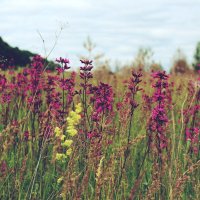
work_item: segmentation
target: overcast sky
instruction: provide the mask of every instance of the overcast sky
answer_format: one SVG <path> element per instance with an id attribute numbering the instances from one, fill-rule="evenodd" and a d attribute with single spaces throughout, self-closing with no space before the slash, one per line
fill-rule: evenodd
<path id="1" fill-rule="evenodd" d="M 89 35 L 98 47 L 96 52 L 104 52 L 107 57 L 113 60 L 129 61 L 133 60 L 137 52 L 139 47 L 150 47 L 154 53 L 154 60 L 162 63 L 165 69 L 169 68 L 176 49 L 181 48 L 186 55 L 189 61 L 191 62 L 197 42 L 200 41 L 200 0 L 119 0 L 25 0 L 0 0 L 1 9 L 0 10 L 0 36 L 7 42 L 13 46 L 17 46 L 22 49 L 30 50 L 37 53 L 44 55 L 43 45 L 40 37 L 37 31 L 41 33 L 45 41 L 47 52 L 51 49 L 56 39 L 55 39 L 61 27 L 64 27 L 57 44 L 49 58 L 54 59 L 59 56 L 66 57 L 72 60 L 72 66 L 77 65 L 78 55 L 85 53 L 83 43 Z"/>

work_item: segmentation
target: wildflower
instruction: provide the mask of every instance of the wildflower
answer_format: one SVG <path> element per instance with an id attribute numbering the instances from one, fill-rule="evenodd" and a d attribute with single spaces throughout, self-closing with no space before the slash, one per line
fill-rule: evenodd
<path id="1" fill-rule="evenodd" d="M 59 73 L 60 72 L 65 72 L 63 71 L 71 68 L 67 65 L 70 63 L 69 59 L 64 58 L 60 57 L 59 59 L 56 59 L 56 62 L 61 63 L 62 67 L 62 69 L 60 68 L 57 69 Z"/>
<path id="2" fill-rule="evenodd" d="M 29 131 L 25 131 L 24 134 L 24 140 L 27 141 L 28 141 L 30 133 L 29 135 Z"/>
<path id="3" fill-rule="evenodd" d="M 194 154 L 198 154 L 198 145 L 199 141 L 200 129 L 196 127 L 192 128 L 187 128 L 186 131 L 186 140 L 189 141 L 190 141 L 190 151 L 196 153 Z"/>
<path id="4" fill-rule="evenodd" d="M 126 96 L 127 104 L 128 102 L 131 106 L 131 113 L 133 113 L 134 109 L 138 107 L 138 106 L 140 104 L 136 103 L 135 98 L 136 93 L 140 91 L 142 89 L 138 87 L 140 86 L 138 86 L 141 81 L 142 73 L 138 71 L 139 72 L 135 71 L 132 71 L 132 77 L 129 82 L 128 87 L 129 91 Z"/>
<path id="5" fill-rule="evenodd" d="M 75 111 L 76 112 L 72 111 L 71 111 L 69 115 L 70 117 L 71 118 L 67 120 L 70 122 L 71 122 L 71 124 L 77 125 L 79 121 L 81 118 L 81 116 Z"/>
<path id="6" fill-rule="evenodd" d="M 81 103 L 80 103 L 78 104 L 77 104 L 75 108 L 76 108 L 76 113 L 79 114 L 83 111 L 82 110 Z"/>
<path id="7" fill-rule="evenodd" d="M 100 85 L 97 87 L 92 87 L 90 90 L 93 95 L 90 99 L 90 100 L 94 105 L 94 109 L 92 115 L 92 120 L 97 122 L 99 119 L 101 114 L 105 113 L 106 112 L 112 111 L 113 107 L 113 94 L 112 87 L 107 84 L 100 82 Z"/>
<path id="8" fill-rule="evenodd" d="M 2 162 L 1 160 L 0 169 L 0 174 L 5 175 L 7 170 L 7 164 L 5 160 L 3 160 Z"/>
<path id="9" fill-rule="evenodd" d="M 184 111 L 185 117 L 185 137 L 186 141 L 190 141 L 190 147 L 189 149 L 190 153 L 194 153 L 194 154 L 198 155 L 199 151 L 199 146 L 200 124 L 200 120 L 199 116 L 200 106 L 199 102 L 200 98 L 200 90 L 198 87 L 200 86 L 197 84 L 195 85 L 191 82 L 189 82 L 189 93 L 191 98 L 193 98 L 194 92 L 195 94 L 196 93 L 195 97 L 195 99 L 194 104 Z M 200 79 L 200 75 L 198 78 L 198 82 Z M 196 91 L 195 93 L 195 90 L 196 88 Z M 191 118 L 191 123 L 190 121 Z"/>
<path id="10" fill-rule="evenodd" d="M 61 129 L 58 127 L 56 127 L 54 133 L 55 131 L 55 135 L 58 139 L 59 137 L 61 141 L 64 141 L 66 137 L 63 133 Z"/>
<path id="11" fill-rule="evenodd" d="M 86 65 L 91 65 L 92 64 L 92 60 L 80 60 L 81 62 L 82 63 Z"/>
<path id="12" fill-rule="evenodd" d="M 66 152 L 67 157 L 68 156 L 71 155 L 72 151 L 72 148 L 69 148 Z"/>
<path id="13" fill-rule="evenodd" d="M 65 140 L 62 144 L 63 147 L 70 147 L 72 145 L 73 141 L 74 140 Z"/>
<path id="14" fill-rule="evenodd" d="M 77 125 L 78 125 L 79 122 L 81 118 L 80 113 L 82 110 L 81 104 L 77 104 L 79 105 L 76 105 L 75 111 L 71 111 L 69 114 L 69 117 L 67 117 L 67 124 L 68 122 L 67 132 L 69 135 L 73 137 L 74 136 L 78 133 L 78 132 L 75 127 Z"/>
<path id="15" fill-rule="evenodd" d="M 83 86 L 87 87 L 87 80 L 93 77 L 92 72 L 91 74 L 92 67 L 93 69 L 92 62 L 93 61 L 85 60 L 79 60 L 85 65 L 82 67 L 80 67 L 81 72 L 80 73 L 80 78 L 85 80 L 85 84 L 84 82 Z"/>
<path id="16" fill-rule="evenodd" d="M 67 136 L 63 135 L 60 137 L 61 141 L 65 141 L 64 140 L 66 137 Z"/>
<path id="17" fill-rule="evenodd" d="M 69 64 L 70 63 L 68 59 L 60 57 L 60 58 L 55 60 L 59 63 Z"/>
<path id="18" fill-rule="evenodd" d="M 154 78 L 156 78 L 160 80 L 167 80 L 168 78 L 168 76 L 165 71 L 159 71 L 152 74 L 153 79 Z"/>
<path id="19" fill-rule="evenodd" d="M 152 74 L 153 78 L 157 79 L 156 83 L 152 86 L 155 88 L 155 92 L 152 98 L 152 102 L 154 102 L 157 104 L 152 111 L 151 116 L 149 123 L 149 130 L 151 133 L 149 136 L 149 144 L 152 144 L 153 141 L 155 146 L 156 145 L 158 152 L 160 152 L 164 149 L 167 148 L 168 142 L 167 137 L 165 131 L 167 126 L 168 120 L 168 118 L 166 112 L 166 101 L 168 97 L 166 94 L 166 90 L 168 86 L 168 82 L 167 81 L 168 77 L 165 72 L 156 72 Z"/>
<path id="20" fill-rule="evenodd" d="M 56 156 L 56 160 L 63 161 L 66 157 L 66 155 L 62 153 L 57 153 Z"/>
<path id="21" fill-rule="evenodd" d="M 64 177 L 63 176 L 59 178 L 58 177 L 57 183 L 59 184 L 63 181 Z"/>
<path id="22" fill-rule="evenodd" d="M 72 111 L 70 112 L 68 117 L 67 118 L 67 130 L 66 130 L 69 136 L 73 137 L 74 136 L 78 133 L 75 126 L 78 125 L 79 122 L 81 118 L 80 113 L 82 110 L 81 104 L 77 104 L 75 107 L 75 111 Z M 60 128 L 58 127 L 55 128 L 55 133 L 56 137 L 60 138 L 61 142 L 62 140 L 61 146 L 64 148 L 68 148 L 65 154 L 63 153 L 56 153 L 56 160 L 63 161 L 67 158 L 67 156 L 71 155 L 72 151 L 71 145 L 73 144 L 73 140 L 71 139 L 65 139 L 66 137 L 62 132 Z"/>
<path id="23" fill-rule="evenodd" d="M 68 134 L 73 137 L 74 136 L 79 132 L 72 126 L 70 127 L 68 127 L 67 130 Z"/>
<path id="24" fill-rule="evenodd" d="M 60 128 L 58 127 L 56 127 L 55 130 L 55 136 L 57 137 L 61 136 L 62 132 Z"/>
<path id="25" fill-rule="evenodd" d="M 103 156 L 100 161 L 98 167 L 96 174 L 96 182 L 98 180 L 101 174 L 102 168 L 104 157 L 105 156 Z"/>

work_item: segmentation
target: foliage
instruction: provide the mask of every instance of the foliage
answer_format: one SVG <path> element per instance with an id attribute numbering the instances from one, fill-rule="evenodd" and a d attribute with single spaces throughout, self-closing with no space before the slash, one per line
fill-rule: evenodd
<path id="1" fill-rule="evenodd" d="M 195 71 L 196 71 L 200 70 L 200 42 L 198 42 L 196 48 L 196 50 L 194 56 L 194 61 L 193 66 Z"/>

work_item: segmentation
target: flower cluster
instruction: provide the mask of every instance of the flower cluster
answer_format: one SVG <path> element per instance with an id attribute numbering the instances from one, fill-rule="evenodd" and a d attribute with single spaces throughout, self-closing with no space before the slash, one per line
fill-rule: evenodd
<path id="1" fill-rule="evenodd" d="M 82 108 L 80 103 L 76 105 L 75 111 L 72 111 L 70 112 L 68 117 L 67 118 L 67 133 L 71 136 L 73 137 L 74 136 L 77 134 L 77 130 L 76 130 L 75 126 L 79 124 L 81 117 L 80 112 L 81 114 Z"/>
<path id="2" fill-rule="evenodd" d="M 200 76 L 195 83 L 196 84 L 190 82 L 190 87 L 188 88 L 190 100 L 194 96 L 194 101 L 192 106 L 191 102 L 187 109 L 186 108 L 184 112 L 185 118 L 184 122 L 185 124 L 185 140 L 188 141 L 189 141 L 190 147 L 189 149 L 190 153 L 198 154 L 199 150 L 199 142 L 200 128 L 199 130 L 200 124 L 200 117 L 199 113 L 200 109 L 200 89 L 198 83 L 198 81 L 200 80 Z M 193 95 L 195 94 L 195 96 Z"/>
<path id="3" fill-rule="evenodd" d="M 100 177 L 102 172 L 103 163 L 104 159 L 104 155 L 100 160 L 99 165 L 98 163 L 98 167 L 96 173 L 96 180 L 97 182 Z"/>
<path id="4" fill-rule="evenodd" d="M 80 72 L 81 70 L 80 74 L 80 78 L 86 80 L 87 80 L 93 77 L 92 72 L 91 74 L 92 67 L 93 69 L 92 62 L 93 61 L 87 60 L 80 60 L 83 65 L 84 63 L 84 66 L 80 67 Z"/>
<path id="5" fill-rule="evenodd" d="M 168 118 L 166 112 L 166 103 L 167 99 L 166 90 L 168 87 L 168 75 L 164 72 L 156 72 L 152 74 L 152 77 L 156 79 L 157 80 L 155 84 L 153 84 L 153 88 L 155 88 L 155 90 L 154 94 L 152 98 L 153 102 L 157 105 L 153 108 L 148 126 L 148 130 L 150 131 L 149 138 L 149 146 L 150 144 L 151 146 L 153 141 L 159 153 L 164 149 L 167 148 L 168 143 L 166 133 L 166 129 L 168 121 Z"/>
<path id="6" fill-rule="evenodd" d="M 76 105 L 75 110 L 70 112 L 68 117 L 67 118 L 67 130 L 68 136 L 72 137 L 76 135 L 78 133 L 76 129 L 76 127 L 79 123 L 81 118 L 80 112 L 81 114 L 82 108 L 80 103 Z M 66 152 L 64 153 L 57 153 L 56 156 L 56 160 L 59 160 L 64 161 L 67 157 L 68 156 L 72 153 L 72 149 L 71 146 L 73 142 L 73 140 L 71 139 L 65 139 L 66 137 L 63 133 L 63 131 L 58 127 L 56 127 L 55 130 L 55 136 L 61 140 L 61 145 L 63 148 L 67 148 Z"/>
<path id="7" fill-rule="evenodd" d="M 56 63 L 57 61 L 60 65 L 61 63 L 61 68 L 60 66 L 55 70 L 57 70 L 59 74 L 64 72 L 66 70 L 71 68 L 67 65 L 70 63 L 68 59 L 66 58 L 59 57 L 61 58 L 57 59 L 56 58 Z"/>
<path id="8" fill-rule="evenodd" d="M 28 86 L 28 90 L 30 90 L 31 94 L 27 99 L 27 101 L 29 105 L 31 110 L 35 113 L 40 113 L 40 109 L 42 102 L 41 95 L 41 91 L 43 87 L 42 72 L 43 74 L 44 64 L 44 60 L 40 55 L 36 55 L 33 59 L 31 64 L 32 68 L 27 72 L 30 74 L 30 80 Z"/>
<path id="9" fill-rule="evenodd" d="M 198 148 L 199 142 L 200 128 L 195 127 L 193 128 L 187 128 L 186 131 L 186 140 L 189 141 L 190 141 L 190 151 L 196 153 L 194 154 L 198 154 L 199 149 Z"/>
<path id="10" fill-rule="evenodd" d="M 104 114 L 110 111 L 112 111 L 113 105 L 112 107 L 113 101 L 113 94 L 112 87 L 107 84 L 100 82 L 99 86 L 90 88 L 90 92 L 94 95 L 90 98 L 91 103 L 93 103 L 94 107 L 93 113 L 92 117 L 93 121 L 98 121 L 101 114 Z"/>
<path id="11" fill-rule="evenodd" d="M 143 73 L 139 72 L 132 71 L 132 77 L 130 81 L 128 86 L 129 92 L 127 94 L 127 99 L 131 105 L 132 109 L 132 110 L 136 108 L 137 106 L 138 108 L 138 104 L 135 101 L 134 97 L 137 92 L 141 90 L 138 85 L 142 80 L 141 81 L 142 74 Z"/>

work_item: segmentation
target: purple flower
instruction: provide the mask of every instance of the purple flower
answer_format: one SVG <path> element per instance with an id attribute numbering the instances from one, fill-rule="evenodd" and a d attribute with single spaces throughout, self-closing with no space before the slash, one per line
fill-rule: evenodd
<path id="1" fill-rule="evenodd" d="M 196 154 L 198 153 L 198 147 L 199 141 L 200 129 L 197 127 L 193 127 L 195 128 L 187 128 L 186 131 L 186 140 L 191 142 L 190 146 L 190 150 Z"/>
<path id="2" fill-rule="evenodd" d="M 59 63 L 65 64 L 69 64 L 71 62 L 66 58 L 59 57 L 61 58 L 57 58 L 56 61 Z"/>
<path id="3" fill-rule="evenodd" d="M 107 112 L 112 111 L 113 105 L 113 94 L 112 87 L 107 84 L 100 82 L 100 85 L 97 87 L 92 87 L 90 90 L 90 91 L 93 95 L 90 100 L 94 105 L 94 111 L 92 117 L 92 118 L 94 121 L 98 121 L 100 113 L 101 114 L 103 114 Z"/>
<path id="4" fill-rule="evenodd" d="M 158 151 L 158 152 L 162 152 L 163 149 L 167 148 L 168 142 L 168 140 L 166 134 L 166 130 L 168 122 L 168 119 L 166 111 L 168 97 L 166 93 L 166 91 L 168 87 L 168 74 L 167 76 L 165 72 L 156 72 L 152 74 L 152 77 L 156 79 L 156 83 L 152 85 L 155 89 L 155 91 L 152 98 L 152 103 L 156 104 L 152 111 L 148 126 L 148 129 L 150 133 L 149 136 L 149 142 L 148 140 L 149 145 L 155 145 Z"/>
<path id="5" fill-rule="evenodd" d="M 60 68 L 59 66 L 56 70 L 59 72 L 57 73 L 62 73 L 66 70 L 67 70 L 71 68 L 67 65 L 70 63 L 69 59 L 60 57 L 59 59 L 56 59 L 56 62 L 60 63 L 62 67 Z"/>
<path id="6" fill-rule="evenodd" d="M 160 80 L 167 80 L 169 76 L 167 75 L 165 71 L 159 71 L 154 73 L 153 72 L 152 77 Z"/>
<path id="7" fill-rule="evenodd" d="M 24 134 L 24 140 L 27 141 L 28 141 L 30 133 L 28 132 L 30 131 L 25 131 Z"/>
<path id="8" fill-rule="evenodd" d="M 0 175 L 4 175 L 2 176 L 6 175 L 7 169 L 7 167 L 8 169 L 7 164 L 5 160 L 3 160 L 0 165 Z"/>
<path id="9" fill-rule="evenodd" d="M 82 64 L 83 62 L 84 66 L 81 66 L 80 69 L 81 73 L 80 71 L 80 78 L 86 80 L 87 80 L 93 77 L 93 76 L 91 72 L 91 71 L 93 67 L 92 65 L 92 61 L 88 60 L 80 60 Z"/>
<path id="10" fill-rule="evenodd" d="M 86 65 L 91 65 L 93 61 L 91 60 L 80 60 L 81 62 L 82 63 Z"/>

